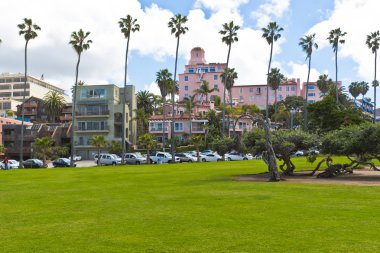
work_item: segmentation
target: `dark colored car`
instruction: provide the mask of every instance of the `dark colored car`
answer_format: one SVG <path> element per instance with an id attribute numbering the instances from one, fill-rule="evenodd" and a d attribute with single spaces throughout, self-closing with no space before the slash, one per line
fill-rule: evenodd
<path id="1" fill-rule="evenodd" d="M 43 168 L 45 167 L 42 161 L 38 159 L 29 159 L 23 162 L 23 167 L 26 168 Z"/>
<path id="2" fill-rule="evenodd" d="M 53 161 L 53 167 L 71 167 L 70 164 L 70 160 L 66 158 L 59 158 Z M 74 162 L 74 167 L 76 167 L 76 165 Z"/>

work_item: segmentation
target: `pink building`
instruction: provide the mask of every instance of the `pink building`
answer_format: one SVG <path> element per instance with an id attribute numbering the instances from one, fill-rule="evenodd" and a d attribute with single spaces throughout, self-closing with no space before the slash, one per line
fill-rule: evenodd
<path id="1" fill-rule="evenodd" d="M 210 100 L 213 101 L 213 96 L 217 95 L 223 99 L 223 84 L 220 77 L 226 65 L 227 64 L 221 63 L 207 63 L 205 59 L 205 51 L 200 47 L 196 47 L 191 50 L 191 57 L 187 65 L 185 65 L 185 69 L 184 73 L 179 74 L 179 78 L 178 82 L 179 86 L 179 100 L 182 100 L 187 97 L 194 95 L 194 90 L 198 89 L 201 85 L 203 80 L 208 81 L 210 89 L 218 87 L 219 91 L 215 91 L 210 94 Z M 201 101 L 203 98 L 199 95 L 196 99 L 196 101 Z"/>
<path id="2" fill-rule="evenodd" d="M 309 82 L 308 93 L 308 101 L 309 103 L 313 103 L 319 101 L 323 99 L 323 95 L 324 95 L 319 89 L 316 83 L 317 82 Z M 301 96 L 305 98 L 306 98 L 306 82 L 303 82 L 303 84 L 301 92 Z M 342 82 L 340 81 L 338 81 L 338 88 L 341 88 L 342 86 Z M 335 85 L 335 82 L 334 83 Z"/>

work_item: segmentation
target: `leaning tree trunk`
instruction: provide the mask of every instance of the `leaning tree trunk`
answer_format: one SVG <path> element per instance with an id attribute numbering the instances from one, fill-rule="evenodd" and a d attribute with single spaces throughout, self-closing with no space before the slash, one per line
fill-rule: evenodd
<path id="1" fill-rule="evenodd" d="M 339 101 L 338 86 L 338 69 L 337 58 L 338 48 L 338 44 L 336 50 L 335 55 L 335 59 L 336 75 L 336 101 L 337 105 L 339 105 Z"/>
<path id="2" fill-rule="evenodd" d="M 172 113 L 171 135 L 171 154 L 173 158 L 171 163 L 175 163 L 175 158 L 174 160 L 175 154 L 175 136 L 174 132 L 175 116 L 175 90 L 173 90 L 171 95 Z M 176 79 L 177 69 L 178 53 L 180 37 L 180 35 L 178 35 L 177 40 L 176 54 L 175 63 L 175 69 L 173 78 L 174 82 L 174 89 L 176 89 Z"/>
<path id="3" fill-rule="evenodd" d="M 263 157 L 265 162 L 268 166 L 269 177 L 269 181 L 275 181 L 273 182 L 279 181 L 281 180 L 280 175 L 278 172 L 276 158 L 275 154 L 270 137 L 270 122 L 268 118 L 266 121 L 263 121 L 263 124 L 265 132 L 265 144 L 266 150 L 267 151 L 263 152 Z"/>
<path id="4" fill-rule="evenodd" d="M 222 135 L 225 136 L 225 122 L 226 104 L 226 86 L 227 78 L 225 77 L 223 88 L 223 102 L 222 119 Z M 229 60 L 231 49 L 231 43 L 229 46 L 227 58 L 226 69 L 228 68 Z"/>
<path id="5" fill-rule="evenodd" d="M 304 124 L 304 131 L 307 131 L 308 129 L 308 111 L 307 107 L 308 103 L 308 95 L 309 81 L 310 75 L 311 59 L 311 54 L 309 57 L 308 70 L 308 72 L 306 86 L 306 90 L 305 99 L 306 97 L 305 105 Z"/>
<path id="6" fill-rule="evenodd" d="M 269 75 L 272 58 L 273 46 L 273 40 L 271 44 L 270 56 L 269 65 L 268 63 L 267 77 L 266 94 L 266 119 L 268 122 L 269 116 Z"/>
<path id="7" fill-rule="evenodd" d="M 294 174 L 295 165 L 293 163 L 290 158 L 291 157 L 284 157 L 281 159 L 285 162 L 283 164 L 279 166 L 281 170 L 282 170 L 284 175 L 288 175 L 289 176 Z M 284 170 L 285 165 L 286 167 Z"/>

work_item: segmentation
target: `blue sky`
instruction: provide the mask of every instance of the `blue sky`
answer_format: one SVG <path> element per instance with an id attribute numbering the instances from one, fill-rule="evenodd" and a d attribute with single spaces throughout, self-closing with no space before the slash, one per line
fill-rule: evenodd
<path id="1" fill-rule="evenodd" d="M 123 63 L 125 42 L 117 26 L 118 19 L 128 14 L 138 19 L 142 30 L 132 35 L 129 63 L 128 83 L 135 85 L 137 90 L 148 89 L 154 92 L 158 92 L 155 82 L 155 72 L 166 67 L 174 73 L 175 38 L 167 27 L 168 19 L 175 14 L 180 13 L 189 17 L 188 26 L 190 31 L 181 38 L 178 67 L 180 73 L 188 60 L 191 48 L 201 45 L 206 51 L 206 61 L 211 62 L 222 62 L 226 60 L 227 46 L 223 44 L 218 33 L 222 24 L 231 20 L 240 25 L 239 42 L 233 45 L 231 57 L 231 66 L 235 67 L 239 75 L 238 85 L 264 83 L 269 54 L 269 47 L 261 36 L 261 28 L 270 21 L 275 21 L 284 28 L 281 39 L 275 44 L 274 59 L 274 66 L 279 67 L 287 77 L 300 79 L 306 81 L 307 67 L 304 54 L 298 45 L 299 39 L 305 34 L 316 33 L 319 49 L 313 53 L 311 79 L 315 81 L 320 73 L 327 73 L 334 79 L 334 54 L 326 39 L 330 30 L 338 27 L 347 32 L 346 42 L 339 51 L 339 78 L 347 87 L 351 81 L 363 81 L 371 82 L 373 78 L 373 55 L 364 43 L 366 35 L 380 28 L 376 12 L 380 7 L 380 0 L 323 0 L 315 1 L 293 0 L 187 0 L 183 1 L 167 0 L 114 0 L 88 5 L 89 0 L 68 0 L 64 2 L 41 0 L 30 1 L 26 0 L 2 0 L 2 6 L 9 11 L 0 16 L 0 38 L 4 41 L 0 46 L 0 72 L 23 72 L 23 40 L 18 36 L 16 26 L 25 17 L 31 18 L 42 28 L 38 38 L 30 43 L 29 48 L 30 73 L 37 77 L 44 73 L 45 79 L 68 90 L 73 83 L 76 55 L 67 43 L 71 32 L 80 28 L 90 31 L 94 42 L 89 51 L 84 53 L 80 68 L 80 79 L 89 84 L 114 83 L 121 86 L 123 79 Z M 75 2 L 77 9 L 71 8 Z M 368 95 L 372 96 L 372 88 Z"/>

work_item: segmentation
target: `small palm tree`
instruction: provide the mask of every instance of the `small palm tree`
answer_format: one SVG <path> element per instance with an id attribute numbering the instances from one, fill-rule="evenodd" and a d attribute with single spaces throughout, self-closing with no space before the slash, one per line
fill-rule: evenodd
<path id="1" fill-rule="evenodd" d="M 44 105 L 46 112 L 50 118 L 51 121 L 54 122 L 56 121 L 57 115 L 58 117 L 61 113 L 65 105 L 65 100 L 63 96 L 59 93 L 56 91 L 51 91 L 45 95 L 44 98 Z"/>
<path id="2" fill-rule="evenodd" d="M 205 80 L 203 80 L 201 85 L 198 89 L 194 90 L 195 95 L 196 94 L 199 94 L 205 97 L 206 99 L 206 104 L 208 104 L 208 102 L 209 94 L 215 91 L 219 91 L 219 89 L 218 88 L 214 88 L 210 89 L 209 86 L 209 82 Z"/>
<path id="3" fill-rule="evenodd" d="M 280 85 L 286 80 L 285 76 L 281 73 L 280 74 L 280 69 L 276 68 L 272 68 L 269 74 L 268 79 L 268 83 L 271 88 L 275 91 L 275 112 L 277 112 L 277 91 Z"/>
<path id="4" fill-rule="evenodd" d="M 95 146 L 97 149 L 98 159 L 97 163 L 99 167 L 100 164 L 100 157 L 101 149 L 106 147 L 107 145 L 107 141 L 105 137 L 106 136 L 99 135 L 95 135 L 91 137 L 90 141 L 91 145 Z"/>
<path id="5" fill-rule="evenodd" d="M 377 51 L 379 48 L 380 37 L 380 33 L 379 30 L 374 32 L 373 32 L 369 35 L 367 35 L 366 44 L 367 45 L 370 50 L 371 48 L 372 53 L 375 54 L 374 71 L 374 79 L 372 83 L 374 88 L 374 123 L 376 123 L 376 87 L 379 86 L 379 82 L 377 79 L 376 72 L 377 74 Z"/>
<path id="6" fill-rule="evenodd" d="M 124 89 L 122 101 L 122 109 L 123 107 L 122 119 L 122 164 L 124 164 L 124 156 L 126 149 L 125 145 L 126 131 L 126 111 L 125 113 L 126 107 L 126 86 L 127 76 L 128 58 L 129 44 L 131 36 L 131 32 L 135 32 L 140 30 L 140 26 L 141 25 L 137 24 L 137 19 L 133 19 L 130 15 L 127 15 L 126 18 L 121 18 L 119 22 L 118 22 L 120 29 L 121 27 L 121 32 L 127 40 L 126 53 L 125 57 L 124 82 Z"/>
<path id="7" fill-rule="evenodd" d="M 149 116 L 151 115 L 146 114 L 144 108 L 136 108 L 138 109 L 134 109 L 135 113 L 135 117 L 131 120 L 136 120 L 137 122 L 138 127 L 137 132 L 138 132 L 138 136 L 141 136 L 146 133 L 148 127 L 149 121 Z"/>
<path id="8" fill-rule="evenodd" d="M 306 100 L 304 118 L 304 129 L 307 130 L 308 114 L 307 108 L 308 98 L 308 90 L 310 73 L 311 65 L 311 57 L 313 50 L 313 48 L 318 49 L 318 45 L 315 41 L 315 33 L 310 35 L 305 35 L 304 37 L 300 38 L 299 46 L 301 46 L 302 50 L 307 54 L 306 59 L 308 59 L 308 72 L 306 86 Z"/>
<path id="9" fill-rule="evenodd" d="M 356 102 L 356 98 L 361 94 L 361 90 L 360 83 L 358 82 L 352 82 L 349 86 L 349 92 L 352 96 L 353 98 L 354 96 L 354 102 Z"/>
<path id="10" fill-rule="evenodd" d="M 75 79 L 74 90 L 73 94 L 72 115 L 72 120 L 71 143 L 71 147 L 70 166 L 74 166 L 74 161 L 73 159 L 75 154 L 74 137 L 75 118 L 76 110 L 76 105 L 77 87 L 78 85 L 79 67 L 82 53 L 90 48 L 90 44 L 92 43 L 92 40 L 89 40 L 88 37 L 90 34 L 90 32 L 84 32 L 81 28 L 78 32 L 74 31 L 71 35 L 71 39 L 69 42 L 73 47 L 78 56 L 77 65 L 76 63 Z"/>
<path id="11" fill-rule="evenodd" d="M 153 106 L 153 97 L 154 95 L 148 91 L 144 90 L 137 92 L 136 96 L 137 102 L 137 107 L 139 108 L 143 108 L 143 109 L 147 115 L 152 115 L 154 109 Z"/>
<path id="12" fill-rule="evenodd" d="M 330 89 L 332 87 L 333 83 L 331 78 L 330 77 L 329 79 L 327 74 L 322 74 L 324 75 L 320 75 L 318 80 L 317 81 L 317 86 L 321 92 L 322 93 L 321 96 L 325 96 L 326 94 Z"/>
<path id="13" fill-rule="evenodd" d="M 188 30 L 188 28 L 183 25 L 188 21 L 187 16 L 183 16 L 180 14 L 178 14 L 171 18 L 170 19 L 169 23 L 168 21 L 168 26 L 171 30 L 171 34 L 174 34 L 177 39 L 176 51 L 175 64 L 174 76 L 173 76 L 174 84 L 175 88 L 177 85 L 176 79 L 177 69 L 178 53 L 180 37 L 181 34 L 185 34 Z M 171 153 L 173 158 L 174 158 L 175 154 L 175 143 L 174 133 L 175 111 L 174 105 L 175 101 L 174 102 L 175 95 L 175 90 L 172 90 L 171 94 L 172 112 L 171 136 Z M 175 159 L 172 161 L 175 162 Z"/>
<path id="14" fill-rule="evenodd" d="M 369 86 L 367 82 L 362 81 L 362 82 L 359 83 L 360 94 L 362 95 L 362 108 L 363 106 L 364 100 L 364 96 L 365 96 L 369 89 Z"/>
<path id="15" fill-rule="evenodd" d="M 238 77 L 237 73 L 236 73 L 234 68 L 230 68 L 226 67 L 221 75 L 222 82 L 224 83 L 227 91 L 228 91 L 229 95 L 230 105 L 232 111 L 233 105 L 233 101 L 232 94 L 231 90 L 235 82 L 235 78 L 236 80 Z M 230 120 L 228 120 L 228 130 L 230 127 Z M 233 134 L 235 135 L 235 130 L 233 130 Z"/>
<path id="16" fill-rule="evenodd" d="M 183 101 L 179 102 L 184 105 L 185 111 L 189 116 L 190 134 L 191 136 L 192 134 L 192 128 L 191 121 L 192 117 L 193 109 L 195 106 L 195 101 L 194 103 L 195 98 L 195 94 L 189 98 L 185 98 Z"/>
<path id="17" fill-rule="evenodd" d="M 202 146 L 203 141 L 204 141 L 202 136 L 200 135 L 194 135 L 190 137 L 190 143 L 194 145 L 196 149 L 197 158 L 197 162 L 200 162 L 200 157 L 199 153 L 201 144 Z"/>
<path id="18" fill-rule="evenodd" d="M 52 150 L 53 142 L 49 137 L 44 137 L 42 138 L 38 138 L 34 141 L 33 145 L 35 152 L 38 156 L 42 158 L 44 165 L 46 162 L 47 154 Z"/>
<path id="19" fill-rule="evenodd" d="M 262 28 L 263 33 L 262 36 L 267 42 L 270 46 L 270 56 L 267 73 L 267 80 L 266 109 L 266 120 L 268 120 L 269 116 L 269 79 L 268 81 L 271 66 L 273 51 L 273 45 L 281 36 L 280 32 L 281 33 L 284 29 L 282 27 L 278 26 L 276 22 L 270 22 L 267 26 L 267 27 Z"/>
<path id="20" fill-rule="evenodd" d="M 230 23 L 224 23 L 222 26 L 223 29 L 218 32 L 222 35 L 222 42 L 225 43 L 228 47 L 228 52 L 227 57 L 226 68 L 228 68 L 231 49 L 231 47 L 234 42 L 238 42 L 237 32 L 240 28 L 240 26 L 236 25 L 235 25 L 233 21 L 228 22 Z M 226 97 L 225 99 L 226 93 L 226 83 L 224 83 L 223 92 L 223 101 L 222 122 L 222 133 L 224 136 L 225 132 L 225 125 L 226 105 Z"/>
<path id="21" fill-rule="evenodd" d="M 338 68 L 337 57 L 339 44 L 344 44 L 345 42 L 345 40 L 341 38 L 343 37 L 347 34 L 346 32 L 342 32 L 340 28 L 338 28 L 330 31 L 329 36 L 327 39 L 332 46 L 333 50 L 335 53 L 335 76 L 336 96 L 336 101 L 339 106 L 339 101 L 338 82 Z"/>
<path id="22" fill-rule="evenodd" d="M 41 30 L 41 29 L 38 25 L 34 24 L 33 23 L 32 19 L 24 18 L 22 23 L 17 26 L 20 30 L 18 35 L 23 36 L 26 42 L 25 45 L 24 55 L 25 59 L 25 68 L 24 83 L 24 87 L 23 98 L 21 107 L 22 119 L 21 131 L 21 135 L 20 142 L 21 140 L 20 151 L 20 163 L 19 167 L 22 168 L 23 166 L 23 157 L 24 125 L 24 108 L 26 91 L 27 73 L 27 66 L 28 68 L 27 59 L 27 49 L 29 41 L 36 38 L 38 35 L 36 31 Z"/>
<path id="23" fill-rule="evenodd" d="M 150 163 L 151 163 L 150 156 L 150 151 L 156 148 L 157 146 L 157 142 L 154 136 L 148 133 L 141 136 L 139 137 L 139 141 L 141 145 L 145 146 L 145 147 L 147 151 L 147 162 Z"/>

